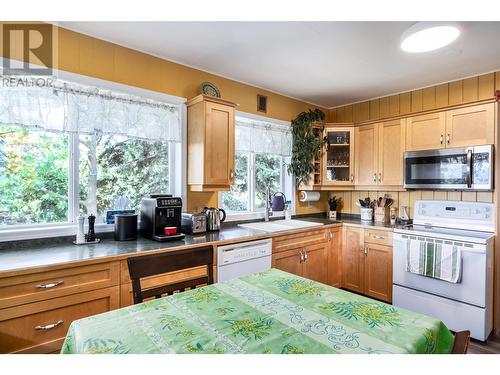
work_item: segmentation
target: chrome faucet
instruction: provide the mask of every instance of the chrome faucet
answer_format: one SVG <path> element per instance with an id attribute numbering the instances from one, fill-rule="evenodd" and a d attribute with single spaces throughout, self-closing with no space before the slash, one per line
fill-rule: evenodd
<path id="1" fill-rule="evenodd" d="M 265 212 L 265 216 L 264 218 L 266 222 L 269 221 L 269 216 L 272 216 L 272 210 L 270 201 L 271 193 L 269 185 L 266 190 L 266 194 L 265 198 L 266 202 Z"/>

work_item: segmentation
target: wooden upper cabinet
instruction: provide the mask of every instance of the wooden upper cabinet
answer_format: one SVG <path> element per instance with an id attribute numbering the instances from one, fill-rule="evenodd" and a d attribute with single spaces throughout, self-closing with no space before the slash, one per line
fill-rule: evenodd
<path id="1" fill-rule="evenodd" d="M 342 254 L 342 287 L 356 292 L 363 293 L 364 289 L 364 254 L 363 241 L 364 243 L 363 234 L 363 229 L 354 227 L 344 227 Z"/>
<path id="2" fill-rule="evenodd" d="M 369 296 L 388 302 L 392 302 L 392 247 L 364 242 L 365 243 L 364 282 L 364 293 Z"/>
<path id="3" fill-rule="evenodd" d="M 334 126 L 326 125 L 324 133 L 328 143 L 324 155 L 322 169 L 323 167 L 322 185 L 331 187 L 336 186 L 342 187 L 354 185 L 354 161 L 355 143 L 354 128 L 351 123 L 351 126 Z"/>
<path id="4" fill-rule="evenodd" d="M 362 126 L 356 128 L 355 133 L 356 144 L 355 149 L 355 185 L 373 185 L 377 183 L 378 159 L 378 124 L 373 124 L 371 125 Z"/>
<path id="5" fill-rule="evenodd" d="M 445 144 L 444 140 L 446 131 L 446 116 L 444 112 L 435 113 L 417 116 L 407 118 L 406 123 L 406 150 L 409 151 L 423 150 L 444 148 Z"/>
<path id="6" fill-rule="evenodd" d="M 200 95 L 187 102 L 188 112 L 188 184 L 191 191 L 227 191 L 232 183 L 234 176 L 235 134 L 235 110 L 236 104 L 222 99 L 204 95 Z"/>
<path id="7" fill-rule="evenodd" d="M 481 105 L 457 109 L 446 112 L 446 147 L 463 147 L 488 144 L 494 144 L 494 117 L 495 103 L 489 103 Z"/>
<path id="8" fill-rule="evenodd" d="M 405 149 L 406 127 L 406 119 L 397 119 L 379 124 L 378 137 L 378 170 L 377 179 L 378 185 L 403 185 L 403 157 Z"/>

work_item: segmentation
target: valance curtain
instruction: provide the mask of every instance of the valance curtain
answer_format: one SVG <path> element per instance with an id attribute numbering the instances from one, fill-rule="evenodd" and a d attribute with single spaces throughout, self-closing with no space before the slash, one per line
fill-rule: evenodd
<path id="1" fill-rule="evenodd" d="M 40 128 L 48 131 L 81 133 L 88 134 L 99 132 L 107 134 L 120 135 L 142 139 L 181 142 L 181 125 L 178 107 L 164 103 L 127 94 L 120 93 L 58 80 L 50 86 L 34 87 L 19 86 L 15 87 L 0 87 L 0 124 Z"/>
<path id="2" fill-rule="evenodd" d="M 286 157 L 291 156 L 292 144 L 292 136 L 290 126 L 260 121 L 236 118 L 236 143 L 235 147 L 237 151 L 247 152 L 264 153 L 279 155 Z"/>

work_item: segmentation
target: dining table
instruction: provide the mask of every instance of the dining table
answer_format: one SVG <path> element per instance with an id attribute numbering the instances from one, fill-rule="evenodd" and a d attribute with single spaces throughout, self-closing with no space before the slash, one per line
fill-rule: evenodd
<path id="1" fill-rule="evenodd" d="M 338 354 L 433 353 L 451 353 L 455 336 L 440 320 L 276 269 L 264 271 L 198 288 L 81 319 L 72 322 L 61 350 L 62 354 L 89 354 L 206 353 L 213 354 L 236 353 L 285 354 L 318 354 L 323 353 Z"/>

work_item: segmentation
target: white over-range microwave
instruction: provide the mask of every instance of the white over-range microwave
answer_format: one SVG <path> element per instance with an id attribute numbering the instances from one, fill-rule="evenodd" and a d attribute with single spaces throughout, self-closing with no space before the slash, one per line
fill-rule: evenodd
<path id="1" fill-rule="evenodd" d="M 494 184 L 494 172 L 493 145 L 484 145 L 471 147 L 405 152 L 404 157 L 404 188 L 413 189 L 435 189 L 458 190 L 487 191 L 493 190 Z"/>

